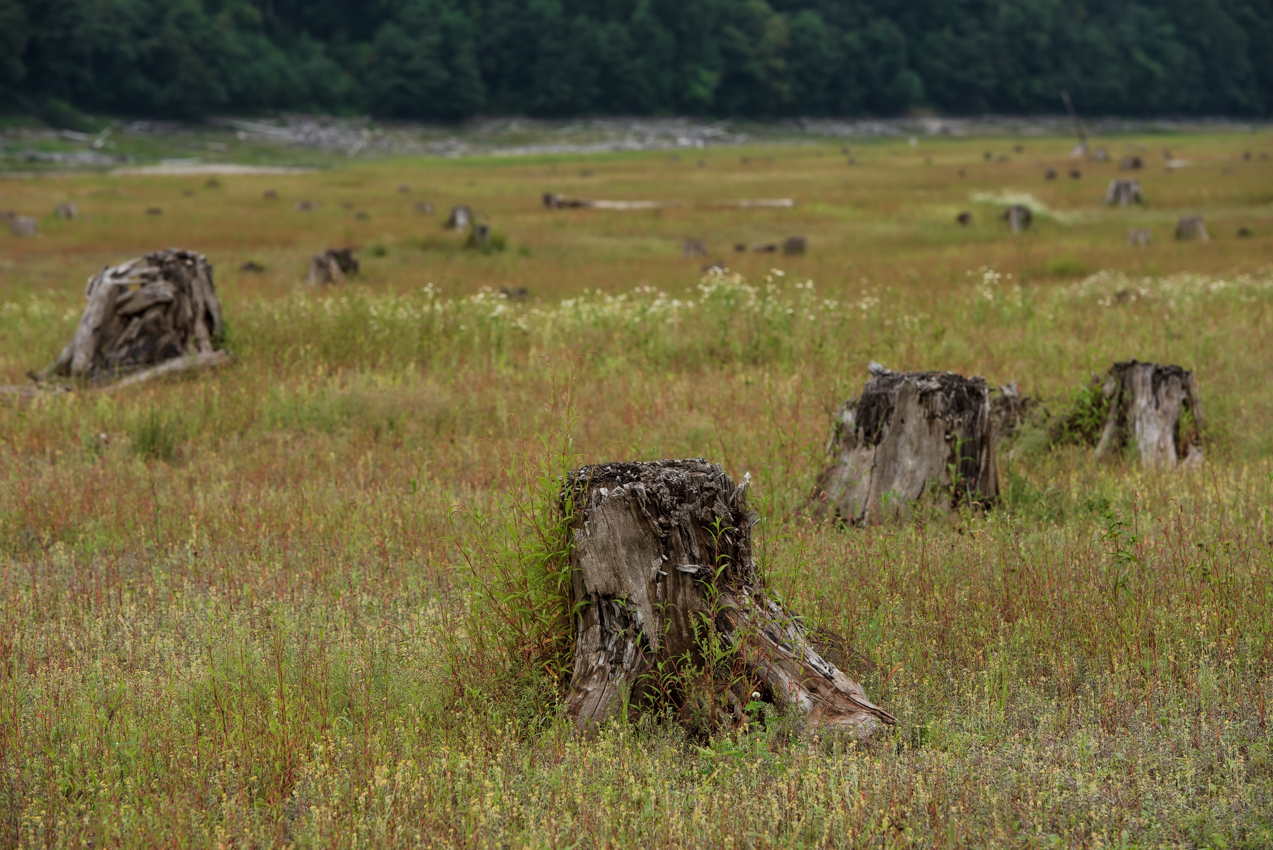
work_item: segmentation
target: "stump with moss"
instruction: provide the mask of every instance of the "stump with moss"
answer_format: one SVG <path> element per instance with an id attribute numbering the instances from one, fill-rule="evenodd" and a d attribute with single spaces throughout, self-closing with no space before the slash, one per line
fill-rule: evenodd
<path id="1" fill-rule="evenodd" d="M 698 458 L 637 463 L 612 463 L 580 467 L 569 475 L 563 495 L 573 528 L 572 589 L 577 609 L 573 675 L 565 707 L 579 730 L 586 732 L 613 718 L 671 705 L 681 721 L 694 728 L 716 730 L 746 724 L 745 705 L 758 699 L 801 710 L 809 727 L 843 730 L 862 740 L 897 720 L 869 700 L 860 685 L 820 654 L 805 624 L 768 594 L 753 556 L 751 532 L 758 518 L 747 508 L 748 479 L 738 486 L 720 467 Z"/>
<path id="2" fill-rule="evenodd" d="M 968 378 L 951 372 L 893 372 L 872 362 L 871 377 L 860 396 L 846 402 L 837 414 L 827 453 L 835 458 L 819 479 L 815 492 L 815 513 L 837 516 L 854 525 L 869 525 L 909 515 L 915 506 L 926 504 L 942 510 L 966 504 L 989 505 L 999 496 L 989 389 L 983 377 Z"/>

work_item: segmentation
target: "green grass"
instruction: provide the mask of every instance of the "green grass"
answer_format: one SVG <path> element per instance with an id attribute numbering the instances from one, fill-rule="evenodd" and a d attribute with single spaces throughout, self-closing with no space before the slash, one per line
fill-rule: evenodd
<path id="1" fill-rule="evenodd" d="M 260 198 L 263 186 L 227 176 L 215 192 L 174 178 L 65 177 L 9 182 L 18 209 L 75 197 L 91 218 L 0 243 L 0 370 L 9 383 L 48 363 L 75 330 L 85 278 L 101 266 L 168 243 L 204 249 L 215 264 L 236 362 L 222 371 L 110 393 L 83 392 L 0 406 L 0 844 L 7 846 L 503 846 L 1266 847 L 1273 841 L 1273 753 L 1267 715 L 1273 696 L 1273 398 L 1273 287 L 1267 238 L 1238 240 L 1217 225 L 1212 244 L 1123 245 L 1129 215 L 1171 219 L 1212 186 L 1207 222 L 1268 221 L 1236 154 L 1253 138 L 1171 138 L 1198 166 L 1155 178 L 1154 207 L 1126 214 L 1101 209 L 1097 181 L 1027 185 L 1057 216 L 1014 238 L 981 211 L 971 233 L 950 221 L 975 192 L 1022 191 L 1031 162 L 980 165 L 981 141 L 855 145 L 859 166 L 797 148 L 763 150 L 745 167 L 733 151 L 671 175 L 666 157 L 606 156 L 589 160 L 593 197 L 798 197 L 794 211 L 665 210 L 660 215 L 541 210 L 537 192 L 579 190 L 577 161 L 390 162 L 280 179 L 275 207 Z M 871 698 L 901 719 L 897 734 L 860 747 L 802 732 L 796 718 L 772 716 L 742 732 L 705 741 L 655 717 L 578 741 L 561 715 L 563 609 L 553 480 L 574 462 L 702 455 L 752 477 L 759 562 L 773 594 L 871 657 L 858 674 Z M 1073 440 L 1036 429 L 999 453 L 1002 500 L 993 510 L 853 531 L 817 523 L 804 511 L 837 406 L 861 388 L 871 358 L 894 368 L 946 368 L 1020 386 L 1070 423 Z M 1207 462 L 1199 472 L 1144 471 L 1127 458 L 1098 464 L 1082 441 L 1098 416 L 1089 376 L 1129 357 L 1184 364 L 1200 376 Z M 477 196 L 511 249 L 484 256 L 439 227 L 448 202 Z M 365 239 L 362 274 L 345 286 L 316 291 L 299 285 L 308 253 Z M 680 238 L 707 238 L 740 273 L 700 277 L 701 259 L 680 258 Z M 729 245 L 807 233 L 809 256 L 734 255 Z M 1064 140 L 1027 140 L 1030 156 L 1059 161 Z M 315 214 L 291 211 L 300 196 L 321 200 Z M 410 212 L 427 191 L 439 217 Z M 522 285 L 532 292 L 523 303 L 499 295 Z M 365 226 L 339 200 L 372 211 Z M 250 257 L 267 272 L 235 272 Z"/>

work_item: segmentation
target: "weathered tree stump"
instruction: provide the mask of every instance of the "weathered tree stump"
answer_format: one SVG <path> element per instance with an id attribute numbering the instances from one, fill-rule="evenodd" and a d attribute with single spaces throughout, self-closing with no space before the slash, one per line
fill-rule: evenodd
<path id="1" fill-rule="evenodd" d="M 805 254 L 807 250 L 807 239 L 803 236 L 792 236 L 785 239 L 782 245 L 782 253 L 788 256 Z"/>
<path id="2" fill-rule="evenodd" d="M 682 256 L 687 258 L 694 257 L 699 257 L 707 255 L 708 251 L 705 241 L 700 239 L 688 238 L 683 240 L 682 249 Z"/>
<path id="3" fill-rule="evenodd" d="M 915 504 L 926 503 L 944 509 L 967 503 L 990 504 L 999 496 L 989 389 L 983 377 L 968 378 L 951 372 L 894 372 L 872 362 L 871 375 L 860 397 L 847 401 L 835 416 L 833 433 L 826 452 L 835 459 L 819 479 L 815 492 L 815 513 L 838 516 L 845 521 L 860 526 L 908 516 Z"/>
<path id="4" fill-rule="evenodd" d="M 588 208 L 593 206 L 594 202 L 587 199 L 567 197 L 556 193 L 544 193 L 542 197 L 543 205 L 549 210 L 575 208 Z"/>
<path id="5" fill-rule="evenodd" d="M 214 288 L 212 267 L 202 255 L 179 249 L 165 249 L 114 267 L 108 267 L 89 278 L 86 289 L 87 304 L 74 336 L 45 374 L 94 379 L 187 356 L 212 357 L 224 333 L 222 314 Z"/>
<path id="6" fill-rule="evenodd" d="M 467 239 L 464 245 L 468 248 L 477 249 L 482 249 L 489 243 L 491 236 L 491 229 L 489 225 L 477 223 L 472 225 Z"/>
<path id="7" fill-rule="evenodd" d="M 1152 235 L 1151 231 L 1145 228 L 1132 228 L 1128 230 L 1126 240 L 1128 245 L 1136 247 L 1144 247 L 1149 246 L 1152 242 Z"/>
<path id="8" fill-rule="evenodd" d="M 9 228 L 12 235 L 19 237 L 31 237 L 39 234 L 39 228 L 37 220 L 32 217 L 11 213 L 8 215 L 9 223 Z"/>
<path id="9" fill-rule="evenodd" d="M 64 202 L 58 204 L 54 210 L 59 219 L 66 221 L 74 220 L 78 218 L 78 208 L 76 204 L 72 202 Z"/>
<path id="10" fill-rule="evenodd" d="M 956 221 L 963 227 L 968 227 L 972 225 L 973 221 L 973 216 L 971 212 L 967 211 L 962 211 L 956 215 Z"/>
<path id="11" fill-rule="evenodd" d="M 473 221 L 473 217 L 471 209 L 468 206 L 460 205 L 453 207 L 444 225 L 446 229 L 463 231 L 468 229 Z"/>
<path id="12" fill-rule="evenodd" d="M 1180 217 L 1174 236 L 1178 240 L 1196 240 L 1205 242 L 1210 240 L 1203 217 L 1199 215 Z"/>
<path id="13" fill-rule="evenodd" d="M 414 206 L 415 213 L 416 212 L 423 215 L 434 215 L 434 206 L 431 202 L 425 201 L 419 201 Z"/>
<path id="14" fill-rule="evenodd" d="M 1115 179 L 1110 181 L 1104 200 L 1105 205 L 1118 204 L 1121 208 L 1133 203 L 1143 205 L 1144 201 L 1138 179 Z"/>
<path id="15" fill-rule="evenodd" d="M 1120 161 L 1119 170 L 1140 170 L 1143 166 L 1143 161 L 1140 156 L 1130 155 L 1125 157 Z"/>
<path id="16" fill-rule="evenodd" d="M 358 272 L 360 267 L 358 260 L 354 257 L 352 248 L 343 248 L 339 249 L 329 249 L 322 253 L 311 258 L 306 281 L 307 285 L 322 285 L 345 282 L 347 276 Z"/>
<path id="17" fill-rule="evenodd" d="M 308 211 L 312 211 L 317 209 L 317 203 L 309 200 L 302 200 L 296 202 L 294 205 L 294 209 L 301 212 Z"/>
<path id="18" fill-rule="evenodd" d="M 1007 221 L 1013 233 L 1018 233 L 1029 228 L 1032 224 L 1032 220 L 1033 216 L 1031 211 L 1028 207 L 1021 205 L 1011 205 L 1002 213 L 1001 218 Z"/>
<path id="19" fill-rule="evenodd" d="M 1045 180 L 1056 180 L 1058 175 L 1056 169 L 1052 168 L 1048 168 L 1045 172 Z"/>
<path id="20" fill-rule="evenodd" d="M 1198 388 L 1192 372 L 1179 366 L 1142 363 L 1134 360 L 1114 363 L 1101 390 L 1109 405 L 1105 426 L 1094 454 L 1099 458 L 1111 457 L 1134 445 L 1142 463 L 1149 466 L 1173 468 L 1181 464 L 1190 467 L 1201 466 L 1203 455 L 1199 444 L 1202 421 Z"/>
<path id="21" fill-rule="evenodd" d="M 574 671 L 566 706 L 578 729 L 586 732 L 627 709 L 639 711 L 661 695 L 671 698 L 683 721 L 709 730 L 745 723 L 744 707 L 755 693 L 768 702 L 800 708 L 809 727 L 844 730 L 861 739 L 896 721 L 892 715 L 870 702 L 861 687 L 818 653 L 802 621 L 784 610 L 767 594 L 752 553 L 751 530 L 758 518 L 746 506 L 747 481 L 738 487 L 720 467 L 698 458 L 637 463 L 615 463 L 582 467 L 569 474 L 565 492 L 573 504 L 572 590 L 578 607 Z M 714 635 L 731 653 L 719 693 L 696 693 L 689 676 L 658 679 L 672 665 L 684 670 L 687 662 L 700 670 L 723 662 L 706 654 Z"/>

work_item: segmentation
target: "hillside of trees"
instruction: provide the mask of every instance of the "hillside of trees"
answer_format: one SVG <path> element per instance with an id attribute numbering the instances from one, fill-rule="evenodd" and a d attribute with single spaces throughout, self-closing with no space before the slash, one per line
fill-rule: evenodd
<path id="1" fill-rule="evenodd" d="M 748 117 L 897 114 L 919 106 L 951 114 L 1057 112 L 1062 88 L 1085 114 L 1194 114 L 1269 115 L 1273 110 L 1273 0 L 912 0 L 904 4 L 872 0 L 346 0 L 0 0 L 0 110 L 76 109 L 109 114 L 183 117 L 282 110 L 367 113 L 388 118 L 455 120 L 478 114 L 578 115 L 667 113 Z"/>

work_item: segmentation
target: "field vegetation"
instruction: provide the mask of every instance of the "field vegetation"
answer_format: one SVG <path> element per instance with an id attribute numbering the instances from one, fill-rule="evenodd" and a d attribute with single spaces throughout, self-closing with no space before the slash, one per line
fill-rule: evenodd
<path id="1" fill-rule="evenodd" d="M 235 362 L 216 373 L 117 391 L 85 390 L 0 406 L 0 843 L 6 846 L 1065 847 L 1264 847 L 1273 842 L 1273 599 L 1273 166 L 1267 137 L 1235 134 L 1103 139 L 1115 158 L 1139 152 L 1146 207 L 1100 207 L 1114 164 L 1083 163 L 1070 180 L 1067 139 L 898 141 L 856 145 L 851 165 L 837 144 L 540 159 L 392 160 L 287 176 L 61 176 L 0 180 L 1 206 L 41 217 L 42 236 L 0 240 L 0 384 L 52 362 L 79 320 L 85 279 L 101 267 L 171 244 L 204 252 L 214 264 Z M 752 481 L 762 570 L 775 594 L 870 658 L 850 670 L 902 724 L 895 734 L 861 746 L 802 732 L 797 718 L 766 710 L 745 731 L 703 739 L 654 717 L 577 741 L 559 707 L 564 683 L 542 642 L 561 639 L 559 595 L 536 538 L 551 521 L 552 478 L 574 462 L 703 456 Z M 999 453 L 1003 498 L 993 508 L 858 530 L 814 522 L 805 509 L 837 406 L 860 389 L 872 358 L 894 369 L 946 369 L 1019 384 L 1055 413 L 1081 402 L 1091 374 L 1131 356 L 1195 369 L 1203 392 L 1206 463 L 1199 471 L 1144 471 L 1131 457 L 1098 465 L 1087 448 L 1032 427 Z M 302 286 L 308 255 L 347 243 L 360 249 L 362 272 L 342 286 Z M 440 223 L 454 203 L 470 203 L 504 239 L 503 251 L 471 251 Z M 684 205 L 648 211 L 544 210 L 544 191 L 594 198 L 680 200 Z M 805 234 L 810 252 L 793 257 L 732 249 Z M 1205 214 L 1212 242 L 1173 242 L 1178 215 Z M 1031 204 L 1035 226 L 1016 236 L 997 217 L 1006 201 Z M 794 208 L 714 209 L 713 202 L 783 196 Z M 1131 226 L 1154 232 L 1147 249 L 1124 244 Z M 707 257 L 681 257 L 684 238 L 705 240 Z M 61 222 L 51 210 L 70 199 L 82 217 Z M 1160 149 L 1190 164 L 1167 171 Z"/>

